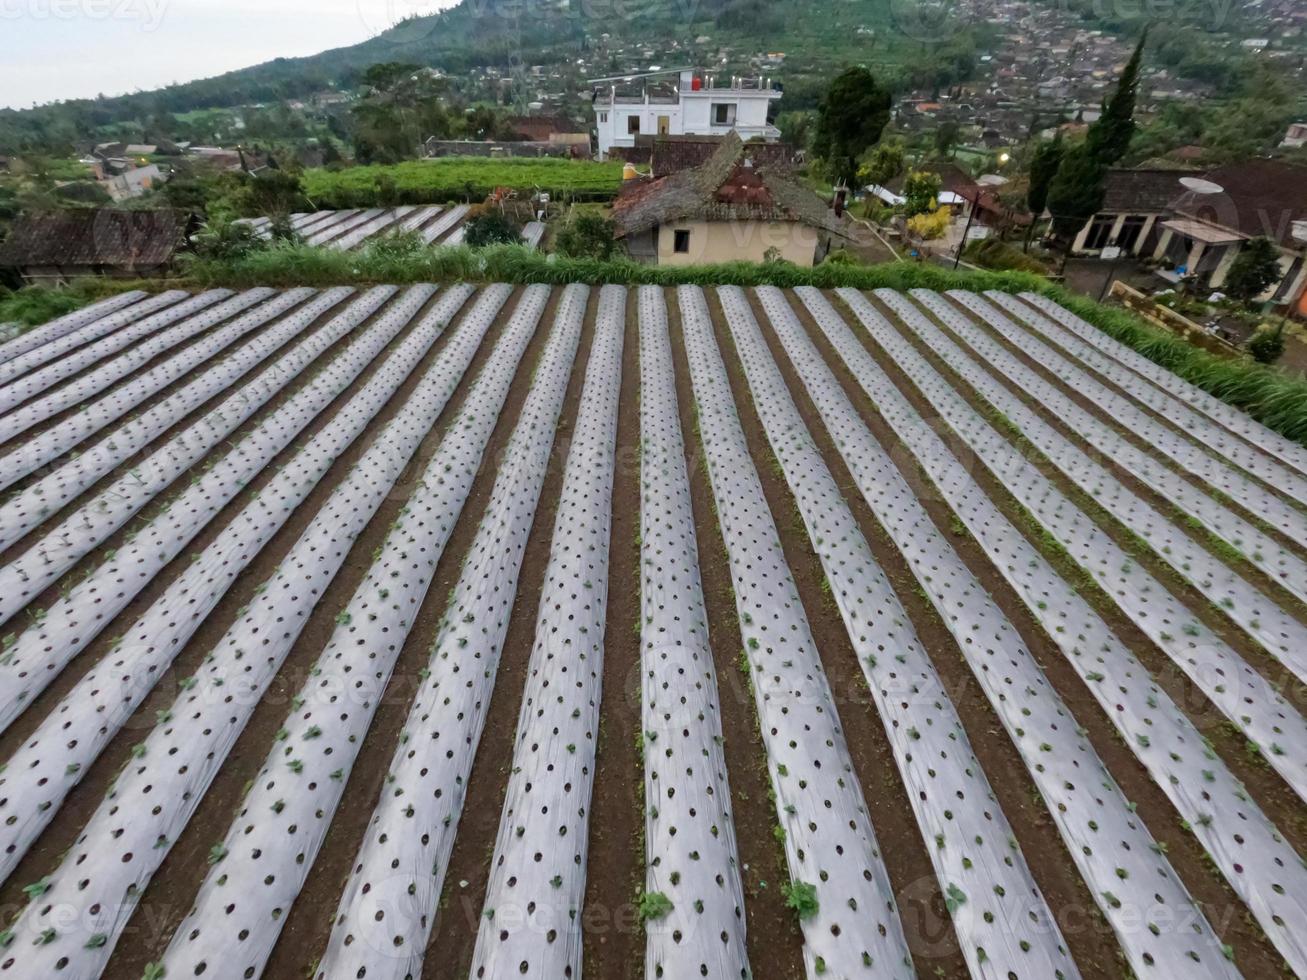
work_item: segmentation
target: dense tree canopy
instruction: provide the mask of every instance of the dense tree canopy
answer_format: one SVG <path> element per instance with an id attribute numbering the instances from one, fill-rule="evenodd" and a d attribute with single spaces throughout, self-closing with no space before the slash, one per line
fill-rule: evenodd
<path id="1" fill-rule="evenodd" d="M 851 183 L 856 180 L 858 160 L 866 150 L 876 143 L 890 118 L 891 94 L 879 85 L 870 71 L 861 66 L 842 71 L 831 84 L 821 104 L 813 142 L 813 152 L 824 161 L 831 180 Z"/>

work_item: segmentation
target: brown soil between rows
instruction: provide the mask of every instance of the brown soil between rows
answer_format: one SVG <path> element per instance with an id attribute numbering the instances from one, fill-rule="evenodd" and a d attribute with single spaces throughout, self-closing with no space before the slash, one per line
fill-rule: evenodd
<path id="1" fill-rule="evenodd" d="M 1126 798 L 1137 804 L 1137 812 L 1155 839 L 1166 846 L 1169 860 L 1223 941 L 1234 946 L 1240 968 L 1264 977 L 1281 976 L 1282 960 L 1235 894 L 1206 859 L 1204 849 L 1191 834 L 1185 833 L 1170 801 L 1130 751 L 1083 682 L 1022 601 L 993 566 L 978 543 L 969 535 L 951 537 L 955 548 L 1013 625 L 1117 782 Z M 1054 909 L 1082 973 L 1092 967 L 1116 976 L 1125 966 L 1110 930 L 1066 855 L 1061 860 L 1063 869 L 1074 876 L 1087 903 Z M 1010 495 L 974 457 L 966 469 L 1009 521 L 1058 568 L 1057 556 L 1047 554 L 1031 533 Z M 933 409 L 865 330 L 853 326 L 854 334 L 923 418 L 936 418 Z M 832 365 L 866 421 L 879 414 L 823 336 L 813 336 Z M 953 511 L 933 494 L 924 494 L 920 500 L 942 533 L 949 533 Z M 885 435 L 877 434 L 901 469 L 915 458 L 880 419 Z M 1098 610 L 1117 636 L 1130 636 L 1134 624 L 1114 608 Z M 1066 922 L 1069 907 L 1080 917 L 1090 908 L 1095 936 L 1080 935 L 1089 921 Z M 1058 860 L 1051 855 L 1029 861 L 1043 889 L 1042 871 Z M 851 326 L 858 322 L 837 295 L 827 296 Z M 948 440 L 954 453 L 960 448 L 956 440 Z M 1138 653 L 1143 645 L 1126 641 Z M 923 478 L 905 472 L 909 480 Z"/>
<path id="2" fill-rule="evenodd" d="M 583 975 L 611 980 L 638 980 L 643 967 L 643 945 L 635 901 L 643 884 L 644 860 L 643 850 L 644 816 L 640 806 L 642 764 L 634 736 L 641 730 L 640 641 L 640 559 L 637 541 L 640 533 L 640 372 L 636 288 L 628 291 L 613 487 L 602 694 L 589 825 L 586 890 L 582 913 Z"/>
<path id="3" fill-rule="evenodd" d="M 125 633 L 189 566 L 189 556 L 206 548 L 274 477 L 308 440 L 329 422 L 359 387 L 363 386 L 389 354 L 396 350 L 420 321 L 425 308 L 411 320 L 349 386 L 319 412 L 286 447 L 200 530 L 183 551 L 153 578 L 46 687 L 0 737 L 0 759 L 9 758 L 77 682 L 111 649 L 114 638 Z M 102 564 L 110 552 L 120 549 L 131 534 L 157 517 L 219 453 L 215 453 L 199 461 L 149 501 L 145 507 L 32 601 L 28 609 L 46 608 L 59 597 L 64 584 L 75 584 Z M 174 670 L 161 676 L 153 691 L 123 729 L 134 734 L 133 742 L 153 726 L 154 711 L 170 704 L 178 692 L 177 681 L 187 675 Z M 324 358 L 344 350 L 343 346 L 335 346 L 312 364 L 312 371 L 301 374 L 294 389 L 286 388 L 220 445 L 224 450 L 242 435 L 254 429 L 331 363 Z M 104 789 L 87 798 L 89 781 L 97 770 L 91 767 L 61 809 L 67 811 L 75 799 L 97 801 Z M 385 313 L 385 305 L 341 343 L 355 339 Z M 25 610 L 13 622 L 27 627 Z M 46 830 L 47 837 L 63 819 L 61 815 Z M 114 773 L 127 756 L 125 743 Z M 26 862 L 18 866 L 15 876 L 23 873 Z M 106 756 L 115 751 L 114 743 L 106 749 Z M 36 528 L 29 537 L 42 534 L 42 528 Z M 0 902 L 7 891 L 0 889 Z M 32 853 L 42 846 L 39 840 Z"/>
<path id="4" fill-rule="evenodd" d="M 106 354 L 84 367 L 49 385 L 19 402 L 10 411 L 30 404 L 45 396 L 79 380 L 156 339 L 159 335 L 196 317 L 205 315 L 211 308 L 206 308 L 161 327 L 119 349 Z M 103 396 L 106 392 L 148 370 L 194 343 L 200 342 L 259 304 L 228 316 L 217 323 L 204 328 L 192 336 L 179 341 L 148 359 L 106 388 L 86 400 L 91 401 Z M 10 380 L 5 385 L 21 383 L 25 377 L 47 369 L 63 360 L 73 357 L 93 343 L 99 343 L 137 325 L 132 323 L 84 345 L 79 346 Z M 76 404 L 61 411 L 40 426 L 45 426 L 49 421 L 60 420 L 80 409 Z M 0 451 L 5 451 L 12 445 L 12 441 L 0 445 Z M 213 303 L 212 307 L 221 306 L 227 299 Z"/>
<path id="5" fill-rule="evenodd" d="M 1083 976 L 1105 980 L 1121 976 L 1122 967 L 1113 955 L 1117 942 L 1101 916 L 1019 754 L 954 639 L 891 538 L 861 494 L 808 393 L 772 330 L 763 331 L 804 417 L 839 485 L 850 489 L 844 495 L 875 556 L 885 570 L 952 700 L 972 748 L 1012 829 L 1031 872 L 1052 913 Z M 885 449 L 910 486 L 919 487 L 922 482 L 910 455 L 859 385 L 801 302 L 791 296 L 789 302 L 821 355 L 876 441 Z M 951 534 L 952 511 L 934 494 L 922 494 L 919 502 L 971 571 L 1010 617 L 1018 603 L 1004 600 L 1005 584 L 990 567 L 974 541 Z"/>
<path id="6" fill-rule="evenodd" d="M 12 561 L 49 531 L 170 440 L 190 426 L 299 343 L 341 312 L 357 296 L 351 296 L 322 314 L 285 344 L 233 381 L 231 385 L 174 422 L 145 446 L 106 473 L 61 508 L 50 513 L 26 535 L 0 554 L 0 564 Z M 305 379 L 311 377 L 332 360 L 360 334 L 361 328 L 349 332 L 303 367 L 302 371 L 213 450 L 215 454 L 250 430 L 267 413 L 276 409 L 300 387 Z M 68 462 L 73 453 L 112 435 L 125 422 L 150 406 L 149 402 L 83 441 L 69 453 L 62 455 L 6 489 L 4 499 L 9 499 Z M 182 476 L 187 477 L 206 461 L 202 459 Z M 181 483 L 175 482 L 160 493 L 169 493 Z M 207 362 L 196 371 L 205 370 L 212 362 Z"/>
<path id="7" fill-rule="evenodd" d="M 939 970 L 950 976 L 966 976 L 968 971 L 945 901 L 879 714 L 836 604 L 822 591 L 826 578 L 819 556 L 814 551 L 795 498 L 784 476 L 762 462 L 774 457 L 716 292 L 709 295 L 709 308 L 748 447 L 777 528 L 785 558 L 792 575 L 835 702 L 838 717 L 897 902 L 897 909 L 918 974 L 926 975 Z M 766 323 L 766 316 L 751 291 L 748 296 L 759 324 Z"/>
<path id="8" fill-rule="evenodd" d="M 423 974 L 431 980 L 461 980 L 468 975 L 482 916 L 494 850 L 517 740 L 517 726 L 534 642 L 539 603 L 552 550 L 554 526 L 570 443 L 574 434 L 583 382 L 594 338 L 598 291 L 591 291 L 584 325 L 573 364 L 532 526 L 522 560 L 515 598 L 481 738 L 476 753 L 444 880 L 437 919 L 428 942 Z M 549 321 L 541 329 L 552 329 Z"/>
<path id="9" fill-rule="evenodd" d="M 1116 616 L 1120 625 L 1112 629 L 1148 668 L 1151 675 L 1209 740 L 1237 778 L 1244 782 L 1292 845 L 1301 852 L 1307 845 L 1307 816 L 1297 795 L 1261 757 L 1249 757 L 1246 738 L 1233 727 L 1178 665 L 1161 650 L 1111 600 L 1083 569 L 1062 554 L 1043 551 L 1062 576 L 1079 585 L 1082 596 L 1105 622 Z M 1215 609 L 1209 601 L 1150 550 L 1136 547 L 1120 524 L 1092 498 L 1079 489 L 1034 448 L 1021 446 L 1025 459 L 1105 531 L 1113 541 L 1155 577 L 1195 615 L 1293 701 L 1292 693 L 1304 690 L 1293 675 Z M 919 351 L 973 409 L 983 416 L 990 404 L 960 378 L 910 329 L 900 328 L 899 333 Z M 882 306 L 881 312 L 894 321 L 892 311 Z M 1015 443 L 1010 433 L 1000 433 Z M 1038 538 L 1027 534 L 1038 547 Z"/>
<path id="10" fill-rule="evenodd" d="M 772 833 L 778 818 L 770 798 L 772 787 L 752 692 L 736 664 L 743 647 L 731 575 L 701 445 L 696 436 L 695 403 L 683 339 L 679 305 L 675 289 L 666 289 L 668 320 L 681 425 L 684 439 L 702 585 L 718 686 L 724 747 L 745 902 L 748 957 L 755 975 L 773 980 L 804 977 L 803 938 L 794 913 L 786 907 L 782 889 L 789 879 L 783 852 Z"/>
<path id="11" fill-rule="evenodd" d="M 981 330 L 1044 380 L 1048 382 L 1083 409 L 1107 424 L 1128 441 L 1173 471 L 1202 492 L 1217 496 L 1234 510 L 1287 548 L 1303 557 L 1307 557 L 1307 551 L 1276 528 L 1264 522 L 1261 515 L 1234 498 L 1228 497 L 1163 453 L 1144 436 L 1132 429 L 1115 416 L 1105 412 L 1082 392 L 1063 381 L 1043 363 L 1018 346 L 1013 344 L 992 327 L 976 317 L 971 317 Z M 1227 463 L 1234 469 L 1244 472 L 1234 464 L 1227 461 L 1201 443 L 1197 443 L 1207 455 Z M 1246 474 L 1252 483 L 1270 489 L 1264 482 L 1251 474 Z M 1141 411 L 1156 419 L 1156 415 L 1140 404 Z M 1069 353 L 1066 358 L 1076 364 L 1081 363 Z M 1113 386 L 1102 378 L 1109 390 Z M 1168 422 L 1167 429 L 1175 428 Z M 1032 332 L 1034 328 L 1024 328 Z"/>
<path id="12" fill-rule="evenodd" d="M 99 401 L 163 363 L 202 343 L 218 331 L 276 298 L 277 294 L 273 293 L 261 301 L 177 343 L 144 362 L 98 391 L 43 420 L 12 439 L 0 444 L 1 456 L 27 439 L 56 425 L 81 412 L 84 405 Z M 165 397 L 183 384 L 250 340 L 282 317 L 278 317 L 241 335 L 178 378 L 125 412 L 120 418 L 128 418 L 145 410 L 161 397 Z M 57 391 L 119 358 L 128 355 L 137 347 L 154 339 L 159 331 L 44 389 L 22 404 L 28 404 Z M 291 315 L 313 297 L 307 297 L 282 316 Z M 178 324 L 172 324 L 162 330 L 170 329 Z"/>
<path id="13" fill-rule="evenodd" d="M 406 493 L 393 491 L 350 548 L 339 572 L 324 590 L 300 634 L 187 823 L 145 889 L 103 974 L 104 980 L 132 980 L 141 976 L 147 964 L 160 958 L 209 870 L 209 849 L 224 838 L 252 780 L 261 767 L 290 708 L 290 703 L 335 628 L 334 615 L 348 600 L 370 562 L 370 552 L 380 541 L 389 525 L 378 520 L 389 508 L 401 506 Z M 361 434 L 333 462 L 325 475 L 264 547 L 195 634 L 175 664 L 170 681 L 185 676 L 183 659 L 192 670 L 219 643 L 261 583 L 270 578 L 334 491 L 386 425 L 398 413 L 445 346 L 452 331 L 447 327 Z M 149 725 L 147 709 L 164 705 L 144 705 L 133 718 Z M 344 394 L 355 395 L 367 381 L 361 376 Z M 417 324 L 438 298 L 434 297 L 412 320 Z M 385 354 L 372 363 L 379 368 Z M 396 339 L 401 342 L 411 326 Z"/>
<path id="14" fill-rule="evenodd" d="M 1159 422 L 1170 431 L 1183 434 L 1202 445 L 1205 451 L 1219 459 L 1226 460 L 1217 450 L 1210 448 L 1195 435 L 1178 423 L 1175 418 L 1149 406 L 1126 389 L 1083 360 L 1063 343 L 1038 331 L 1032 326 L 1027 326 L 1020 317 L 1003 311 L 1012 321 L 1074 364 L 1115 395 L 1122 397 L 1155 422 Z M 1254 444 L 1229 430 L 1218 422 L 1208 419 L 1214 428 L 1224 433 L 1229 441 L 1251 452 L 1263 454 Z M 1169 398 L 1184 404 L 1182 400 L 1164 391 L 1145 379 L 1141 386 L 1156 388 Z M 1285 497 L 1290 504 L 1301 511 L 1307 507 L 1295 499 Z M 1264 480 L 1249 473 L 1253 481 L 1273 490 Z M 1273 460 L 1288 471 L 1294 472 L 1292 465 Z M 1203 418 L 1208 418 L 1201 410 L 1194 409 L 1195 414 Z M 1237 464 L 1227 460 L 1231 466 L 1243 470 Z M 1058 324 L 1063 333 L 1071 333 Z"/>
<path id="15" fill-rule="evenodd" d="M 478 529 L 510 437 L 520 415 L 533 371 L 547 339 L 560 293 L 554 291 L 522 357 L 465 502 L 434 571 L 430 585 L 398 657 L 392 676 L 349 776 L 340 804 L 298 898 L 286 914 L 286 924 L 264 972 L 267 977 L 296 977 L 308 974 L 326 947 L 342 893 L 377 804 L 401 734 L 418 691 L 447 605 L 448 594 L 456 583 Z M 404 478 L 406 487 L 417 481 L 448 430 L 448 424 L 466 404 L 471 389 L 504 330 L 524 290 L 518 288 L 488 334 L 438 424 L 426 438 Z M 377 516 L 386 530 L 406 500 L 396 500 Z"/>

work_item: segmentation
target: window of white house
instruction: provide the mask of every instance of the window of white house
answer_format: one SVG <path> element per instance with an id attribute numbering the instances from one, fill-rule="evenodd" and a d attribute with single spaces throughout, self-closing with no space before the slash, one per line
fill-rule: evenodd
<path id="1" fill-rule="evenodd" d="M 674 231 L 674 253 L 689 253 L 690 231 L 685 229 L 679 229 Z"/>
<path id="2" fill-rule="evenodd" d="M 733 103 L 712 103 L 711 108 L 712 120 L 714 125 L 734 125 L 736 116 L 736 105 Z"/>
<path id="3" fill-rule="evenodd" d="M 608 112 L 602 112 L 598 114 L 600 123 L 608 123 Z"/>
<path id="4" fill-rule="evenodd" d="M 638 134 L 640 131 L 640 117 L 637 115 L 632 115 L 627 117 L 627 128 L 628 134 Z"/>

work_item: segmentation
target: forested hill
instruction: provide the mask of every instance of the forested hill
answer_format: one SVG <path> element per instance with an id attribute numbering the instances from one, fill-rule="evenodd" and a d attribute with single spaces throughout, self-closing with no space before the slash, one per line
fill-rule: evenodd
<path id="1" fill-rule="evenodd" d="M 584 57 L 598 70 L 631 70 L 627 58 L 607 60 L 594 50 L 606 34 L 613 46 L 652 45 L 662 52 L 678 40 L 687 56 L 695 38 L 710 35 L 704 54 L 715 52 L 720 45 L 745 53 L 780 49 L 790 54 L 785 70 L 787 83 L 806 73 L 817 83 L 834 67 L 854 63 L 872 64 L 893 85 L 946 84 L 969 75 L 973 64 L 975 35 L 985 28 L 972 22 L 949 31 L 947 37 L 924 43 L 895 31 L 894 22 L 915 0 L 484 0 L 464 0 L 457 6 L 437 14 L 411 18 L 361 43 L 302 58 L 286 58 L 204 79 L 119 97 L 70 101 L 30 110 L 0 110 L 0 153 L 72 144 L 110 124 L 133 120 L 153 131 L 151 121 L 164 115 L 301 98 L 331 87 L 354 87 L 368 66 L 383 62 L 402 62 L 440 68 L 455 78 L 477 66 L 548 65 Z"/>

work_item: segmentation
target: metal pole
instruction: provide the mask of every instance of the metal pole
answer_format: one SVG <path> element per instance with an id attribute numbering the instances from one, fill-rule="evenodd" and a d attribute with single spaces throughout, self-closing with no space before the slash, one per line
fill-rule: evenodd
<path id="1" fill-rule="evenodd" d="M 966 245 L 968 233 L 972 223 L 977 205 L 976 202 L 971 202 L 972 206 L 968 213 L 968 218 L 961 241 L 958 247 L 953 266 L 954 271 L 958 268 L 963 251 Z M 977 201 L 979 197 L 979 192 L 977 192 Z"/>

